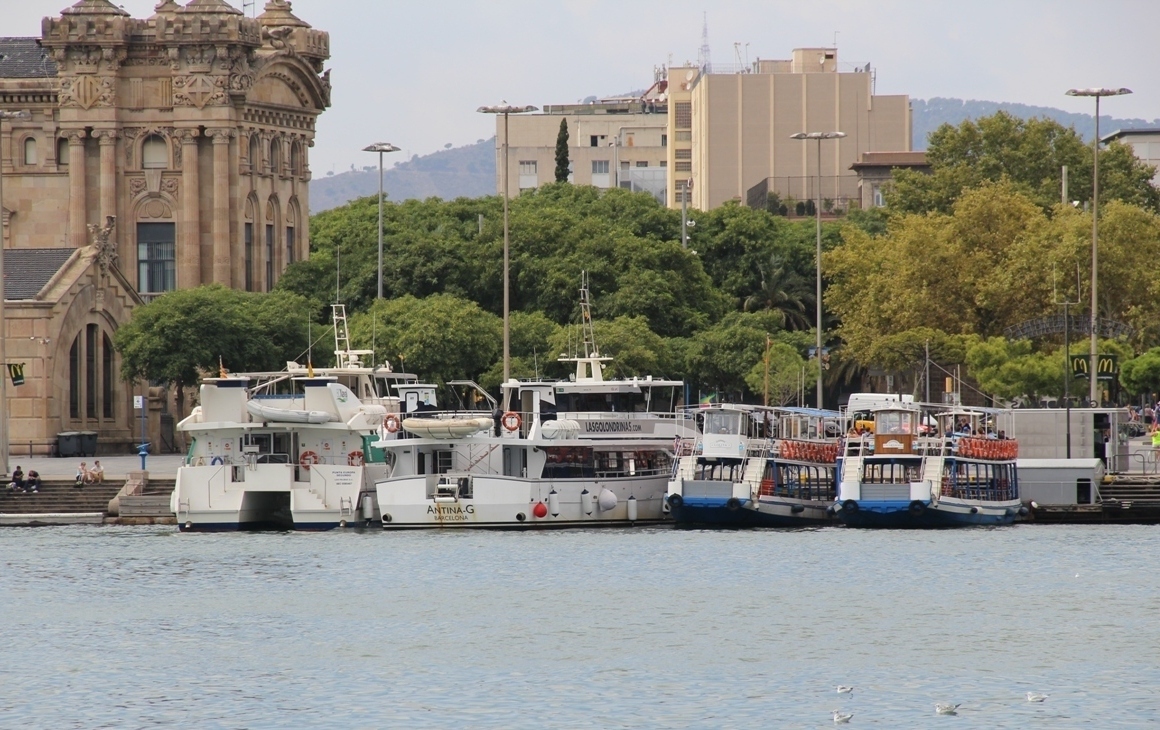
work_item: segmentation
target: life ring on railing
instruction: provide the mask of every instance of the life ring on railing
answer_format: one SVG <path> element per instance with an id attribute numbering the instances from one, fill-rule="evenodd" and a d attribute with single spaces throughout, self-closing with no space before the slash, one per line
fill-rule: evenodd
<path id="1" fill-rule="evenodd" d="M 793 441 L 782 441 L 780 449 L 781 455 L 787 460 L 795 458 L 794 457 Z"/>
<path id="2" fill-rule="evenodd" d="M 391 414 L 387 414 L 384 420 L 384 426 L 388 433 L 397 433 L 401 424 L 399 417 L 393 413 Z"/>
<path id="3" fill-rule="evenodd" d="M 501 423 L 504 429 L 510 432 L 518 431 L 522 424 L 522 418 L 520 414 L 513 411 L 509 411 L 504 414 L 501 419 Z"/>
<path id="4" fill-rule="evenodd" d="M 210 465 L 215 466 L 224 464 L 224 459 L 220 456 L 215 456 L 210 460 Z"/>
<path id="5" fill-rule="evenodd" d="M 353 450 L 348 455 L 348 465 L 353 466 L 362 466 L 364 463 L 364 452 L 360 450 Z"/>
<path id="6" fill-rule="evenodd" d="M 320 463 L 320 458 L 316 452 L 310 451 L 305 451 L 300 454 L 299 464 L 308 469 L 315 464 Z"/>
<path id="7" fill-rule="evenodd" d="M 969 458 L 973 456 L 972 451 L 972 442 L 968 439 L 961 439 L 959 445 L 959 452 L 961 456 Z"/>

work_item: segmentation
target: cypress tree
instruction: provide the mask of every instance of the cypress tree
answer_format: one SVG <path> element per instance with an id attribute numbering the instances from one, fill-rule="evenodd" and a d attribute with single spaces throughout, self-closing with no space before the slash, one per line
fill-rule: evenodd
<path id="1" fill-rule="evenodd" d="M 569 174 L 569 152 L 568 148 L 569 134 L 566 118 L 561 121 L 555 149 L 555 182 L 567 182 Z"/>

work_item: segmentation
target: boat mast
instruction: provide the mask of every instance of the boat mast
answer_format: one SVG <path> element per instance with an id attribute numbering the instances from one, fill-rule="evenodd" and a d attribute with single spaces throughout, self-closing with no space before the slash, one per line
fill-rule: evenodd
<path id="1" fill-rule="evenodd" d="M 583 351 L 581 355 L 576 357 L 561 357 L 560 362 L 576 362 L 575 378 L 575 382 L 603 382 L 602 362 L 609 361 L 613 358 L 600 356 L 594 333 L 594 328 L 591 314 L 587 272 L 583 270 L 581 286 L 579 291 L 580 297 L 582 347 Z"/>

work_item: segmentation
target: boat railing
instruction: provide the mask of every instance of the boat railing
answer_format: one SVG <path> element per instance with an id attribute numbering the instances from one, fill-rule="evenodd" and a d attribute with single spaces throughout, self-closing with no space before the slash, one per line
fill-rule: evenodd
<path id="1" fill-rule="evenodd" d="M 947 497 L 970 500 L 993 501 L 1006 501 L 1018 499 L 1018 489 L 1012 481 L 1002 477 L 981 481 L 961 479 L 957 479 L 950 474 L 944 474 L 940 492 L 943 497 Z"/>

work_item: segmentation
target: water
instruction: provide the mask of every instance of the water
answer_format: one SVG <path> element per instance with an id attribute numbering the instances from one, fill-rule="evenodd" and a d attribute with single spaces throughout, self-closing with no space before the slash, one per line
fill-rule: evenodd
<path id="1" fill-rule="evenodd" d="M 180 535 L 172 528 L 46 528 L 0 530 L 0 727 L 141 728 L 178 725 L 202 728 L 402 727 L 407 728 L 832 727 L 831 709 L 854 713 L 851 726 L 993 728 L 1136 727 L 1160 723 L 1160 587 L 1160 526 L 1022 526 L 1010 528 L 917 532 L 847 530 L 708 532 L 661 529 L 517 533 L 505 532 Z M 934 715 L 938 701 L 963 703 L 956 718 Z M 1026 702 L 1027 690 L 1051 695 L 1043 705 Z M 851 699 L 834 693 L 838 683 L 857 687 Z"/>

